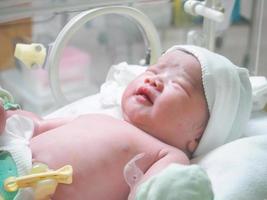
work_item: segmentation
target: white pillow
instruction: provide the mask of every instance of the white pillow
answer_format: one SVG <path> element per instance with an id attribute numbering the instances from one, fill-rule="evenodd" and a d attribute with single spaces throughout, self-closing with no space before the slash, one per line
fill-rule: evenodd
<path id="1" fill-rule="evenodd" d="M 222 200 L 263 200 L 267 198 L 267 135 L 261 135 L 263 136 L 258 136 L 243 138 L 224 145 L 216 149 L 201 157 L 196 158 L 192 160 L 192 163 L 198 164 L 205 169 L 211 181 L 214 192 L 215 199 Z"/>
<path id="2" fill-rule="evenodd" d="M 254 112 L 253 112 L 245 130 L 243 134 L 244 137 L 254 136 L 259 135 L 263 135 L 267 134 L 267 111 L 266 113 L 263 109 L 262 111 Z"/>
<path id="3" fill-rule="evenodd" d="M 251 76 L 250 79 L 251 84 L 252 88 L 253 104 L 253 111 L 259 111 L 263 109 L 267 102 L 267 81 L 266 77 L 262 76 Z"/>

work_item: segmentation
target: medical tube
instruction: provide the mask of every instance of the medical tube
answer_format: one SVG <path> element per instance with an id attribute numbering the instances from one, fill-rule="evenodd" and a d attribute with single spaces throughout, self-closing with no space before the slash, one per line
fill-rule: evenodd
<path id="1" fill-rule="evenodd" d="M 159 37 L 156 29 L 151 21 L 148 17 L 138 10 L 134 8 L 123 6 L 112 6 L 106 7 L 97 8 L 87 11 L 81 13 L 71 19 L 61 31 L 55 41 L 52 47 L 51 46 L 51 51 L 47 61 L 49 73 L 50 84 L 53 96 L 59 105 L 65 105 L 68 101 L 62 92 L 60 86 L 59 81 L 59 77 L 58 73 L 59 73 L 58 67 L 61 53 L 63 49 L 67 43 L 76 32 L 87 22 L 99 16 L 107 14 L 120 14 L 128 16 L 134 19 L 143 29 L 147 38 L 151 52 L 151 57 L 150 62 L 151 64 L 155 63 L 157 59 L 161 54 L 161 46 Z"/>

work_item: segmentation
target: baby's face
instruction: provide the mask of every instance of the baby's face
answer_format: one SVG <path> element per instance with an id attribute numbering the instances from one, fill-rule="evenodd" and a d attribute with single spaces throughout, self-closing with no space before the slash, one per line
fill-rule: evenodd
<path id="1" fill-rule="evenodd" d="M 188 153 L 193 152 L 197 146 L 199 140 L 205 128 L 208 117 L 208 111 L 203 89 L 201 77 L 201 68 L 197 59 L 193 56 L 182 51 L 177 50 L 168 53 L 162 56 L 155 65 L 150 66 L 146 71 L 129 84 L 123 95 L 122 102 L 122 108 L 125 120 L 129 122 L 155 137 L 166 143 L 176 147 Z"/>

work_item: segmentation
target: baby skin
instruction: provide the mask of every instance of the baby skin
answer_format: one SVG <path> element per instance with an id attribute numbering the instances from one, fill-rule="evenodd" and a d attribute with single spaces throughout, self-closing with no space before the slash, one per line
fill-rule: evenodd
<path id="1" fill-rule="evenodd" d="M 32 151 L 33 161 L 47 164 L 52 169 L 57 169 L 65 165 L 73 165 L 73 183 L 69 185 L 59 185 L 52 199 L 59 200 L 82 200 L 86 199 L 101 200 L 119 200 L 134 199 L 138 185 L 168 166 L 170 163 L 189 164 L 189 157 L 196 148 L 207 123 L 208 113 L 202 86 L 200 65 L 195 57 L 182 51 L 177 50 L 163 55 L 155 65 L 150 66 L 148 70 L 131 82 L 125 91 L 122 100 L 122 108 L 124 120 L 119 120 L 109 116 L 97 114 L 84 115 L 74 119 L 42 120 L 34 115 L 23 111 L 8 111 L 6 115 L 18 114 L 25 115 L 33 119 L 35 126 L 34 136 L 29 143 Z M 131 160 L 140 156 L 136 162 L 137 167 L 145 174 L 135 180 L 136 175 L 132 170 Z"/>

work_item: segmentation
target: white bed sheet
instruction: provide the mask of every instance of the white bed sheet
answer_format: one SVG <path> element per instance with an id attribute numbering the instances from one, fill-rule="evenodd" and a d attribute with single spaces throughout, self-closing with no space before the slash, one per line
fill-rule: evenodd
<path id="1" fill-rule="evenodd" d="M 107 114 L 117 118 L 121 118 L 121 111 L 119 106 L 109 106 L 103 107 L 103 106 L 101 102 L 101 97 L 100 92 L 96 94 L 92 95 L 81 99 L 67 105 L 49 114 L 44 117 L 46 119 L 50 119 L 60 117 L 77 116 L 85 114 L 94 113 L 98 113 Z"/>

